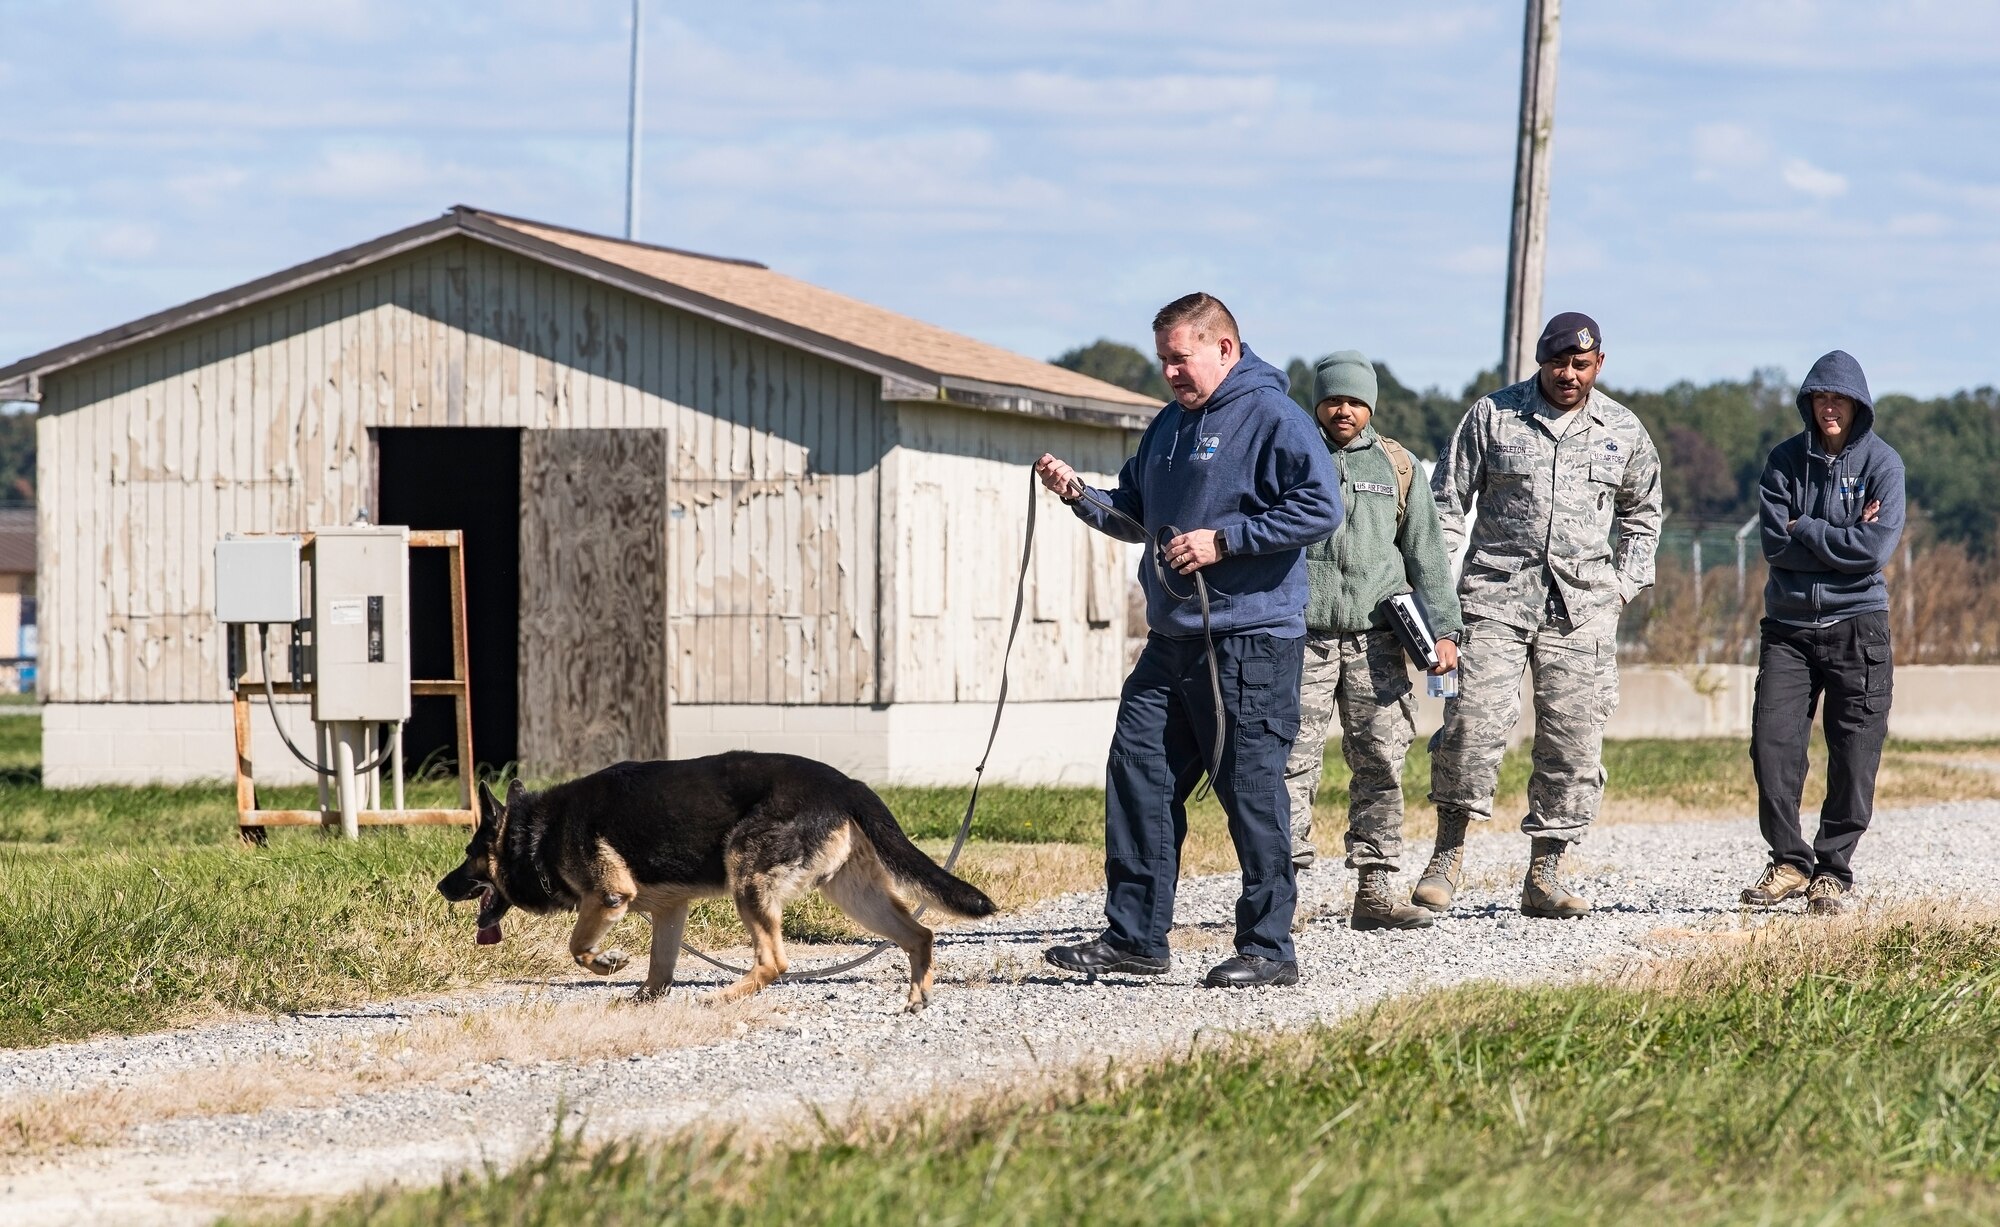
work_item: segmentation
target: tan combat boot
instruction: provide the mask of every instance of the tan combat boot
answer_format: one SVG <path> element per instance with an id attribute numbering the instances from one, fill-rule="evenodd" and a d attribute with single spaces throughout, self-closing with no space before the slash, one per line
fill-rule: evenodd
<path id="1" fill-rule="evenodd" d="M 1810 880 L 1807 875 L 1791 865 L 1767 865 L 1762 876 L 1756 883 L 1740 892 L 1740 900 L 1745 905 L 1768 908 L 1795 897 L 1807 891 Z"/>
<path id="2" fill-rule="evenodd" d="M 1530 866 L 1523 885 L 1520 909 L 1524 915 L 1537 918 L 1564 919 L 1579 917 L 1587 913 L 1591 906 L 1588 901 L 1570 891 L 1559 882 L 1557 875 L 1559 861 L 1566 848 L 1565 842 L 1554 838 L 1538 837 L 1532 840 Z"/>
<path id="3" fill-rule="evenodd" d="M 1384 866 L 1364 866 L 1359 871 L 1360 876 L 1350 920 L 1351 929 L 1362 931 L 1385 929 L 1413 929 L 1429 927 L 1434 923 L 1433 914 L 1425 908 L 1401 902 L 1391 894 L 1392 871 Z"/>
<path id="4" fill-rule="evenodd" d="M 1812 878 L 1807 893 L 1807 912 L 1812 915 L 1829 916 L 1839 915 L 1846 910 L 1853 889 L 1830 875 L 1818 875 Z"/>
<path id="5" fill-rule="evenodd" d="M 1463 859 L 1464 845 L 1469 819 L 1461 810 L 1440 807 L 1437 817 L 1437 833 L 1432 856 L 1413 893 L 1411 902 L 1438 915 L 1448 911 L 1463 880 Z"/>

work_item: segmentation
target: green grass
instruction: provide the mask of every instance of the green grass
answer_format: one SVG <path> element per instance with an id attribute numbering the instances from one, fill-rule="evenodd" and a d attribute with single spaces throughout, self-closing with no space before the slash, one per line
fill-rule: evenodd
<path id="1" fill-rule="evenodd" d="M 508 918 L 508 940 L 497 947 L 474 947 L 469 906 L 450 907 L 434 892 L 434 882 L 460 860 L 467 833 L 458 828 L 378 828 L 351 845 L 313 829 L 275 828 L 265 849 L 247 848 L 237 839 L 233 792 L 218 785 L 41 789 L 39 721 L 33 716 L 0 716 L 0 1047 L 30 1046 L 109 1031 L 137 1033 L 225 1013 L 309 1010 L 387 996 L 442 991 L 509 977 L 577 977 L 565 954 L 569 918 Z M 1101 800 L 1082 790 L 992 788 L 982 793 L 980 840 L 1101 839 Z M 822 899 L 812 896 L 787 911 L 786 935 L 800 942 L 852 939 L 854 930 Z M 965 798 L 962 789 L 897 789 L 892 803 L 921 816 L 944 837 L 955 831 Z M 740 943 L 741 928 L 727 903 L 705 903 L 691 917 L 689 939 L 706 946 Z M 410 805 L 455 803 L 455 782 L 411 783 Z M 266 805 L 307 808 L 316 804 L 316 789 L 267 789 Z M 646 948 L 646 925 L 633 919 L 617 935 L 629 950 Z"/>
<path id="2" fill-rule="evenodd" d="M 1989 1223 L 2000 1210 L 2000 925 L 1924 920 L 1865 930 L 1841 925 L 1817 941 L 1798 922 L 1744 955 L 1708 958 L 1674 984 L 1653 987 L 1475 988 L 1427 995 L 1328 1030 L 1210 1051 L 1083 1092 L 993 1102 L 889 1123 L 765 1157 L 714 1140 L 597 1147 L 559 1138 L 545 1155 L 514 1170 L 451 1181 L 433 1192 L 375 1194 L 308 1217 L 313 1224 L 962 1223 L 1480 1224 L 1484 1225 Z"/>
<path id="3" fill-rule="evenodd" d="M 511 918 L 507 943 L 478 950 L 471 943 L 469 908 L 448 908 L 433 890 L 434 881 L 459 860 L 466 834 L 454 828 L 375 829 L 353 845 L 314 830 L 275 829 L 268 849 L 247 849 L 237 841 L 232 792 L 216 785 L 45 790 L 39 786 L 39 719 L 0 715 L 0 1046 L 32 1045 L 101 1032 L 150 1030 L 233 1010 L 280 1011 L 322 1008 L 378 996 L 438 991 L 513 976 L 576 976 L 564 954 L 568 920 Z M 1742 742 L 1609 743 L 1606 754 L 1616 797 L 1654 796 L 1745 813 L 1755 801 Z M 1103 799 L 1098 789 L 995 787 L 983 789 L 974 839 L 999 853 L 1020 843 L 1101 844 Z M 967 797 L 963 788 L 886 788 L 883 794 L 915 838 L 942 842 L 955 833 Z M 799 942 L 850 940 L 855 932 L 816 894 L 787 910 L 786 935 Z M 741 930 L 727 903 L 706 903 L 691 918 L 690 939 L 704 946 L 740 943 Z M 1344 810 L 1346 771 L 1331 762 L 1320 799 L 1322 819 Z M 1502 770 L 1502 798 L 1524 790 L 1529 763 L 1525 749 L 1509 753 Z M 1430 763 L 1420 743 L 1411 753 L 1405 784 L 1413 803 L 1424 794 Z M 413 782 L 411 804 L 446 804 L 456 795 L 453 782 Z M 311 807 L 315 789 L 270 789 L 269 805 Z M 1912 787 L 1934 789 L 1952 773 L 1931 763 L 1911 773 Z M 631 920 L 618 937 L 630 950 L 645 948 L 644 924 Z M 1220 825 L 1220 809 L 1212 798 L 1196 806 L 1198 823 Z M 1962 772 L 1978 789 L 2000 788 L 2000 775 Z"/>

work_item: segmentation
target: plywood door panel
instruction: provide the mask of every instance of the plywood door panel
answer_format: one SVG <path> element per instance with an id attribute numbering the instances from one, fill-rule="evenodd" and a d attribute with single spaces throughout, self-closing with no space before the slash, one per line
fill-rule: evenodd
<path id="1" fill-rule="evenodd" d="M 662 758 L 667 754 L 667 432 L 659 430 L 567 429 L 524 431 L 522 438 L 521 608 L 520 753 L 531 772 L 564 774 L 592 770 L 622 759 Z"/>

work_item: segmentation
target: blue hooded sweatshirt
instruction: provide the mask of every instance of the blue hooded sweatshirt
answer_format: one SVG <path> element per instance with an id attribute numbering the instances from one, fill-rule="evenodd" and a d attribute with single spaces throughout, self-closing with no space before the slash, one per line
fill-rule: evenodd
<path id="1" fill-rule="evenodd" d="M 1905 523 L 1904 467 L 1897 452 L 1873 432 L 1875 410 L 1861 367 L 1848 353 L 1836 350 L 1817 360 L 1801 387 L 1796 403 L 1807 429 L 1773 448 L 1760 481 L 1760 523 L 1763 552 L 1770 569 L 1765 592 L 1766 614 L 1778 622 L 1801 626 L 1829 625 L 1865 613 L 1889 609 L 1882 569 L 1896 551 Z M 1833 391 L 1853 399 L 1857 407 L 1850 440 L 1837 454 L 1826 454 L 1810 411 L 1813 391 Z M 1862 522 L 1868 504 L 1880 504 L 1875 521 Z"/>
<path id="2" fill-rule="evenodd" d="M 1167 402 L 1144 432 L 1135 455 L 1122 467 L 1116 489 L 1100 493 L 1124 514 L 1145 525 L 1154 547 L 1139 568 L 1150 630 L 1176 639 L 1202 634 L 1202 616 L 1192 577 L 1169 570 L 1167 580 L 1180 595 L 1162 585 L 1153 558 L 1172 533 L 1211 528 L 1220 531 L 1226 557 L 1199 572 L 1209 584 L 1211 624 L 1215 633 L 1267 633 L 1285 637 L 1304 636 L 1308 582 L 1303 547 L 1332 535 L 1344 518 L 1338 484 L 1326 447 L 1313 422 L 1287 397 L 1288 378 L 1245 346 L 1236 365 L 1199 410 Z M 1077 516 L 1106 534 L 1128 541 L 1146 540 L 1088 496 L 1074 503 Z"/>

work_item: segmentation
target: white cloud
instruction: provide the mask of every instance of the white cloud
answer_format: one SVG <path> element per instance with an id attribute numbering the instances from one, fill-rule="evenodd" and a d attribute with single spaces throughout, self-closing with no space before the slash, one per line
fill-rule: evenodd
<path id="1" fill-rule="evenodd" d="M 1503 274 L 1506 268 L 1507 248 L 1505 244 L 1479 244 L 1462 247 L 1456 250 L 1440 254 L 1430 261 L 1432 266 L 1442 271 L 1462 275 L 1487 276 Z"/>
<path id="2" fill-rule="evenodd" d="M 224 165 L 195 168 L 169 177 L 165 185 L 167 192 L 191 208 L 212 209 L 222 206 L 250 181 L 250 173 L 242 167 Z"/>
<path id="3" fill-rule="evenodd" d="M 109 224 L 93 234 L 87 242 L 87 249 L 96 257 L 117 262 L 140 261 L 152 256 L 158 248 L 159 238 L 157 231 L 150 225 L 142 223 L 119 222 Z"/>
<path id="4" fill-rule="evenodd" d="M 1696 168 L 1694 177 L 1699 181 L 1716 181 L 1746 170 L 1766 166 L 1773 156 L 1769 141 L 1742 124 L 1726 121 L 1701 125 L 1694 130 L 1692 142 Z"/>
<path id="5" fill-rule="evenodd" d="M 282 181 L 285 189 L 295 194 L 326 199 L 372 199 L 384 196 L 406 196 L 437 180 L 441 166 L 412 150 L 375 146 L 326 148 L 307 169 Z"/>
<path id="6" fill-rule="evenodd" d="M 1896 215 L 1890 219 L 1887 228 L 1889 234 L 1896 237 L 1925 238 L 1941 236 L 1951 229 L 1950 220 L 1941 214 L 1934 212 L 1917 212 Z"/>
<path id="7" fill-rule="evenodd" d="M 1801 158 L 1789 158 L 1782 166 L 1781 175 L 1785 184 L 1802 193 L 1819 200 L 1828 200 L 1844 195 L 1848 189 L 1848 179 L 1843 175 L 1817 167 Z"/>
<path id="8" fill-rule="evenodd" d="M 300 34 L 357 39 L 374 32 L 377 17 L 372 0 L 107 0 L 113 18 L 127 33 L 192 42 L 238 42 L 270 34 Z"/>

